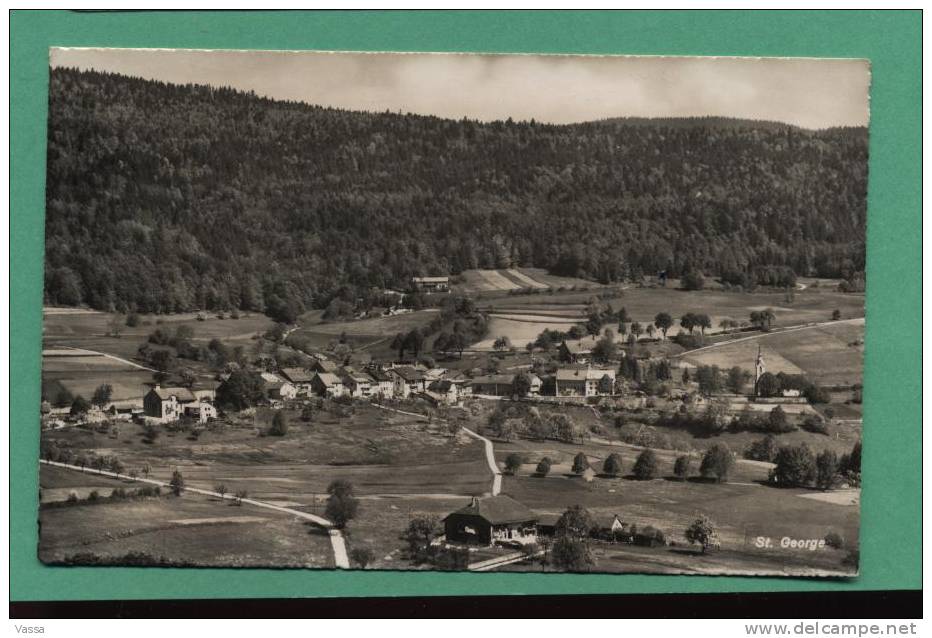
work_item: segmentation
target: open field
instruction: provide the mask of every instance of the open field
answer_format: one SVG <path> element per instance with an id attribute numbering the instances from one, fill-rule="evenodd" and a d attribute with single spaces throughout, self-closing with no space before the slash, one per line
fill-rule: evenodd
<path id="1" fill-rule="evenodd" d="M 129 552 L 142 552 L 157 559 L 163 557 L 171 561 L 206 566 L 232 566 L 334 567 L 328 537 L 305 522 L 292 516 L 248 505 L 236 506 L 231 501 L 221 502 L 217 499 L 188 492 L 179 497 L 167 496 L 40 509 L 41 526 L 39 556 L 43 562 L 60 561 L 76 554 L 92 554 L 102 558 L 123 556 Z M 73 482 L 88 481 L 105 498 L 114 487 L 133 488 L 132 483 L 88 475 L 77 478 L 64 476 L 71 470 L 48 471 L 44 465 L 39 476 L 43 492 L 74 488 Z M 110 490 L 101 484 L 110 482 Z"/>
<path id="2" fill-rule="evenodd" d="M 850 345 L 858 341 L 863 344 L 864 324 L 863 320 L 819 326 L 782 333 L 762 334 L 757 338 L 729 344 L 725 343 L 710 349 L 683 355 L 684 360 L 697 365 L 717 365 L 721 367 L 740 366 L 751 369 L 756 358 L 758 346 L 762 349 L 767 368 L 769 372 L 803 373 L 812 380 L 822 385 L 846 385 L 861 384 L 863 377 L 863 345 Z"/>
<path id="3" fill-rule="evenodd" d="M 506 292 L 514 290 L 527 289 L 541 290 L 560 287 L 595 288 L 600 286 L 598 283 L 576 278 L 554 276 L 547 273 L 544 269 L 525 268 L 515 269 L 489 269 L 467 270 L 459 275 L 458 282 L 453 285 L 454 291 L 462 294 Z"/>
<path id="4" fill-rule="evenodd" d="M 821 493 L 803 489 L 779 489 L 762 485 L 770 466 L 762 463 L 738 462 L 728 483 L 716 484 L 694 479 L 683 482 L 670 477 L 675 454 L 657 450 L 664 477 L 649 481 L 638 481 L 627 478 L 597 478 L 589 483 L 569 473 L 573 455 L 582 448 L 596 469 L 609 452 L 621 453 L 624 472 L 630 471 L 639 450 L 589 444 L 581 446 L 523 441 L 512 445 L 496 445 L 496 455 L 501 458 L 510 451 L 521 450 L 532 462 L 522 467 L 517 476 L 505 476 L 502 491 L 541 513 L 558 514 L 571 504 L 580 504 L 596 514 L 609 517 L 616 513 L 625 522 L 658 527 L 677 545 L 685 545 L 684 530 L 700 514 L 706 514 L 716 522 L 723 551 L 711 560 L 728 560 L 727 570 L 759 569 L 781 574 L 785 563 L 793 567 L 846 571 L 840 564 L 846 553 L 827 550 L 816 552 L 778 548 L 766 552 L 751 546 L 757 536 L 772 537 L 778 545 L 781 537 L 822 539 L 831 530 L 840 533 L 852 547 L 856 547 L 858 535 L 858 507 L 851 504 L 851 497 L 828 503 L 808 497 Z M 672 568 L 694 571 L 696 562 L 692 555 L 671 553 L 671 548 L 661 548 L 648 555 L 659 561 L 655 566 L 638 562 L 633 568 L 625 560 L 615 563 L 599 560 L 595 569 L 610 571 L 668 571 Z M 532 476 L 534 465 L 544 454 L 557 461 L 547 478 Z M 641 550 L 622 546 L 603 547 L 601 557 L 610 562 L 613 556 Z"/>
<path id="5" fill-rule="evenodd" d="M 295 412 L 288 413 L 291 426 L 286 437 L 260 436 L 268 427 L 272 415 L 263 412 L 242 423 L 205 430 L 195 441 L 183 432 L 165 431 L 153 444 L 142 442 L 143 427 L 131 423 L 121 424 L 118 437 L 78 428 L 43 433 L 44 439 L 77 452 L 116 456 L 129 469 L 149 465 L 153 479 L 168 480 L 173 469 L 180 469 L 189 485 L 209 490 L 222 481 L 231 491 L 246 489 L 254 498 L 279 504 L 310 505 L 320 503 L 328 484 L 336 478 L 350 479 L 359 495 L 388 494 L 483 494 L 489 490 L 490 474 L 484 460 L 481 443 L 463 434 L 455 438 L 430 430 L 427 425 L 409 417 L 362 406 L 350 417 L 341 420 L 319 411 L 310 425 L 302 423 Z"/>

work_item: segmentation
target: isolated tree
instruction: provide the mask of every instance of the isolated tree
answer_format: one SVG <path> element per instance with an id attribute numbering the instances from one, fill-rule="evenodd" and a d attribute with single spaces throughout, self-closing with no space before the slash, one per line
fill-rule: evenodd
<path id="1" fill-rule="evenodd" d="M 632 472 L 636 479 L 641 480 L 650 480 L 656 477 L 658 470 L 658 460 L 654 451 L 648 448 L 642 451 L 637 458 L 634 466 Z"/>
<path id="2" fill-rule="evenodd" d="M 329 495 L 326 508 L 326 516 L 339 528 L 343 528 L 356 515 L 358 508 L 358 502 L 354 495 L 354 489 L 352 483 L 344 479 L 336 479 L 329 484 L 327 490 Z"/>
<path id="3" fill-rule="evenodd" d="M 815 482 L 818 489 L 827 490 L 833 486 L 838 469 L 838 459 L 836 454 L 831 450 L 826 449 L 816 457 L 816 475 Z"/>
<path id="4" fill-rule="evenodd" d="M 653 325 L 662 332 L 664 339 L 666 339 L 668 330 L 674 325 L 672 316 L 666 312 L 660 312 L 655 316 Z"/>
<path id="5" fill-rule="evenodd" d="M 696 315 L 693 313 L 687 313 L 682 315 L 680 321 L 680 325 L 683 329 L 688 330 L 691 335 L 697 326 L 696 319 Z"/>
<path id="6" fill-rule="evenodd" d="M 622 458 L 616 453 L 612 453 L 603 461 L 602 470 L 603 474 L 614 477 L 619 475 L 622 470 Z"/>
<path id="7" fill-rule="evenodd" d="M 644 330 L 640 322 L 633 322 L 630 327 L 630 331 L 637 341 Z"/>
<path id="8" fill-rule="evenodd" d="M 147 463 L 143 465 L 142 470 L 143 475 L 147 478 L 148 478 L 151 471 L 151 468 L 148 463 Z"/>
<path id="9" fill-rule="evenodd" d="M 113 389 L 110 384 L 102 384 L 96 388 L 92 396 L 92 403 L 98 407 L 102 407 L 109 403 L 112 397 Z"/>
<path id="10" fill-rule="evenodd" d="M 834 309 L 831 315 L 831 320 L 833 321 L 837 321 L 841 319 L 841 311 L 838 309 Z"/>
<path id="11" fill-rule="evenodd" d="M 192 369 L 188 368 L 183 368 L 178 374 L 181 380 L 183 386 L 188 387 L 193 386 L 197 379 L 196 375 Z"/>
<path id="12" fill-rule="evenodd" d="M 548 456 L 540 460 L 535 470 L 536 474 L 542 477 L 546 477 L 549 473 L 551 469 L 552 463 Z"/>
<path id="13" fill-rule="evenodd" d="M 493 348 L 498 351 L 506 351 L 512 349 L 512 344 L 508 336 L 500 336 L 494 341 Z"/>
<path id="14" fill-rule="evenodd" d="M 402 539 L 406 541 L 408 545 L 408 552 L 411 557 L 417 557 L 428 551 L 433 540 L 442 532 L 439 519 L 435 515 L 429 514 L 418 514 L 411 517 L 407 526 L 402 535 Z"/>
<path id="15" fill-rule="evenodd" d="M 88 458 L 83 454 L 79 454 L 76 458 L 74 464 L 81 468 L 82 472 L 88 464 Z"/>
<path id="16" fill-rule="evenodd" d="M 373 551 L 366 547 L 358 547 L 351 550 L 348 557 L 361 569 L 366 569 L 368 565 L 374 561 L 375 555 Z"/>
<path id="17" fill-rule="evenodd" d="M 244 499 L 248 498 L 248 492 L 245 490 L 237 490 L 234 495 L 235 502 L 237 506 L 241 506 Z"/>
<path id="18" fill-rule="evenodd" d="M 182 473 L 178 470 L 174 470 L 170 481 L 169 486 L 175 496 L 179 496 L 183 493 L 185 486 L 185 482 Z"/>
<path id="19" fill-rule="evenodd" d="M 275 412 L 269 432 L 272 436 L 285 436 L 288 431 L 288 423 L 287 418 L 283 410 L 279 410 Z"/>
<path id="20" fill-rule="evenodd" d="M 706 329 L 710 329 L 712 327 L 712 323 L 709 315 L 705 314 L 696 314 L 695 317 L 695 324 L 700 330 L 703 337 Z"/>
<path id="21" fill-rule="evenodd" d="M 302 421 L 307 422 L 312 421 L 314 413 L 314 406 L 310 403 L 305 403 L 302 408 L 302 411 L 300 417 Z"/>
<path id="22" fill-rule="evenodd" d="M 572 443 L 580 442 L 583 437 L 583 433 L 581 429 L 570 415 L 562 413 L 552 414 L 549 420 L 550 422 L 550 428 L 554 436 L 558 439 L 565 442 Z"/>
<path id="23" fill-rule="evenodd" d="M 690 373 L 688 368 L 684 368 L 683 371 L 681 378 L 682 379 L 682 383 L 686 384 L 690 383 L 691 379 Z"/>
<path id="24" fill-rule="evenodd" d="M 673 471 L 675 476 L 684 482 L 688 477 L 692 460 L 689 455 L 682 455 L 677 457 L 674 463 Z"/>
<path id="25" fill-rule="evenodd" d="M 109 319 L 107 323 L 107 335 L 113 337 L 118 338 L 121 336 L 123 329 L 126 324 L 126 320 L 122 315 L 116 314 Z"/>
<path id="26" fill-rule="evenodd" d="M 652 339 L 655 335 L 656 329 L 654 325 L 652 324 L 647 324 L 646 329 L 646 331 L 648 335 L 648 337 Z"/>
<path id="27" fill-rule="evenodd" d="M 574 505 L 565 510 L 555 524 L 555 531 L 558 536 L 565 536 L 576 539 L 584 539 L 589 537 L 590 532 L 595 525 L 595 522 L 589 511 L 579 505 Z"/>
<path id="28" fill-rule="evenodd" d="M 705 478 L 713 478 L 718 482 L 726 482 L 730 472 L 734 464 L 734 456 L 726 444 L 722 443 L 716 444 L 707 449 L 703 457 L 700 467 L 700 473 Z"/>
<path id="29" fill-rule="evenodd" d="M 684 537 L 692 544 L 696 544 L 700 545 L 703 555 L 710 548 L 718 545 L 717 535 L 714 522 L 708 516 L 702 515 L 691 524 L 685 532 Z"/>
<path id="30" fill-rule="evenodd" d="M 523 459 L 519 453 L 509 453 L 505 460 L 505 468 L 508 473 L 514 476 L 523 464 Z"/>
<path id="31" fill-rule="evenodd" d="M 574 458 L 572 468 L 572 472 L 578 475 L 580 475 L 586 470 L 590 468 L 590 465 L 588 459 L 584 453 L 580 452 Z"/>
<path id="32" fill-rule="evenodd" d="M 775 311 L 771 308 L 767 308 L 760 311 L 752 311 L 750 314 L 750 319 L 751 323 L 760 329 L 765 331 L 769 331 L 776 319 Z"/>
<path id="33" fill-rule="evenodd" d="M 220 496 L 220 501 L 224 500 L 225 495 L 227 491 L 227 487 L 222 482 L 214 487 L 214 491 Z"/>

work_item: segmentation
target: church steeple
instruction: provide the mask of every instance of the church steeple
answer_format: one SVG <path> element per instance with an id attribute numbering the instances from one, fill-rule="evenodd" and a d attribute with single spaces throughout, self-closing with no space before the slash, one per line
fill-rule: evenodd
<path id="1" fill-rule="evenodd" d="M 762 354 L 761 346 L 759 343 L 758 353 L 755 365 L 755 382 L 754 386 L 755 390 L 755 395 L 758 394 L 758 384 L 761 377 L 766 371 L 764 362 Z"/>

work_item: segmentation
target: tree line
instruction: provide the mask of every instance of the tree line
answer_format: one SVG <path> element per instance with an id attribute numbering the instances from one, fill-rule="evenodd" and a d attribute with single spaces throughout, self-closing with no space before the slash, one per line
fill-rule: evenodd
<path id="1" fill-rule="evenodd" d="M 50 72 L 46 215 L 46 303 L 152 313 L 206 309 L 259 311 L 289 323 L 308 307 L 326 308 L 336 298 L 353 304 L 382 288 L 404 288 L 414 275 L 455 274 L 469 268 L 542 267 L 554 273 L 608 283 L 664 271 L 674 278 L 690 272 L 727 273 L 732 281 L 783 282 L 786 272 L 857 280 L 864 267 L 867 158 L 867 131 L 863 128 L 810 131 L 789 126 L 703 119 L 649 122 L 618 120 L 554 126 L 535 122 L 452 120 L 411 114 L 356 112 L 264 98 L 226 88 L 174 84 L 60 67 Z"/>

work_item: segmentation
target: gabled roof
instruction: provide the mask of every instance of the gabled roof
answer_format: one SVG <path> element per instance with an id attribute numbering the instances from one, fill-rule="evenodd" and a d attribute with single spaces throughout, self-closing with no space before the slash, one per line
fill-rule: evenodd
<path id="1" fill-rule="evenodd" d="M 432 368 L 427 370 L 424 374 L 426 379 L 430 380 L 434 380 L 442 378 L 446 375 L 448 369 L 442 368 Z"/>
<path id="2" fill-rule="evenodd" d="M 370 383 L 374 380 L 366 373 L 360 372 L 352 368 L 346 367 L 348 368 L 344 368 L 344 381 L 352 381 L 358 383 Z"/>
<path id="3" fill-rule="evenodd" d="M 534 521 L 538 520 L 538 515 L 522 504 L 508 496 L 501 495 L 489 497 L 474 498 L 470 504 L 450 514 L 446 518 L 457 515 L 466 516 L 478 516 L 493 525 Z"/>
<path id="4" fill-rule="evenodd" d="M 325 386 L 329 386 L 338 384 L 342 384 L 342 380 L 335 374 L 330 372 L 319 372 L 316 376 Z"/>
<path id="5" fill-rule="evenodd" d="M 319 359 L 314 362 L 313 367 L 320 369 L 321 371 L 329 373 L 335 371 L 339 366 L 334 362 L 330 360 L 324 359 Z"/>
<path id="6" fill-rule="evenodd" d="M 580 382 L 588 380 L 599 380 L 607 375 L 614 379 L 616 375 L 614 370 L 609 369 L 587 368 L 562 368 L 557 370 L 556 379 L 559 382 L 566 382 L 575 381 Z"/>
<path id="7" fill-rule="evenodd" d="M 423 380 L 425 377 L 423 371 L 410 366 L 401 366 L 392 368 L 388 371 L 398 375 L 407 382 Z"/>
<path id="8" fill-rule="evenodd" d="M 514 380 L 514 375 L 507 375 L 499 374 L 497 375 L 485 375 L 473 378 L 471 383 L 475 385 L 479 384 L 488 385 L 494 384 L 499 385 L 511 385 Z"/>
<path id="9" fill-rule="evenodd" d="M 595 344 L 595 338 L 582 338 L 584 339 L 566 341 L 565 339 L 562 343 L 571 354 L 590 354 Z"/>
<path id="10" fill-rule="evenodd" d="M 280 371 L 284 377 L 293 383 L 309 383 L 315 374 L 303 368 L 289 367 L 291 368 L 284 368 Z"/>
<path id="11" fill-rule="evenodd" d="M 178 401 L 195 401 L 196 399 L 190 389 L 183 387 L 166 387 L 156 386 L 151 390 L 162 400 L 168 400 L 174 395 Z"/>
<path id="12" fill-rule="evenodd" d="M 381 382 L 390 381 L 391 379 L 389 375 L 383 370 L 379 369 L 369 369 L 369 375 L 376 381 Z"/>

